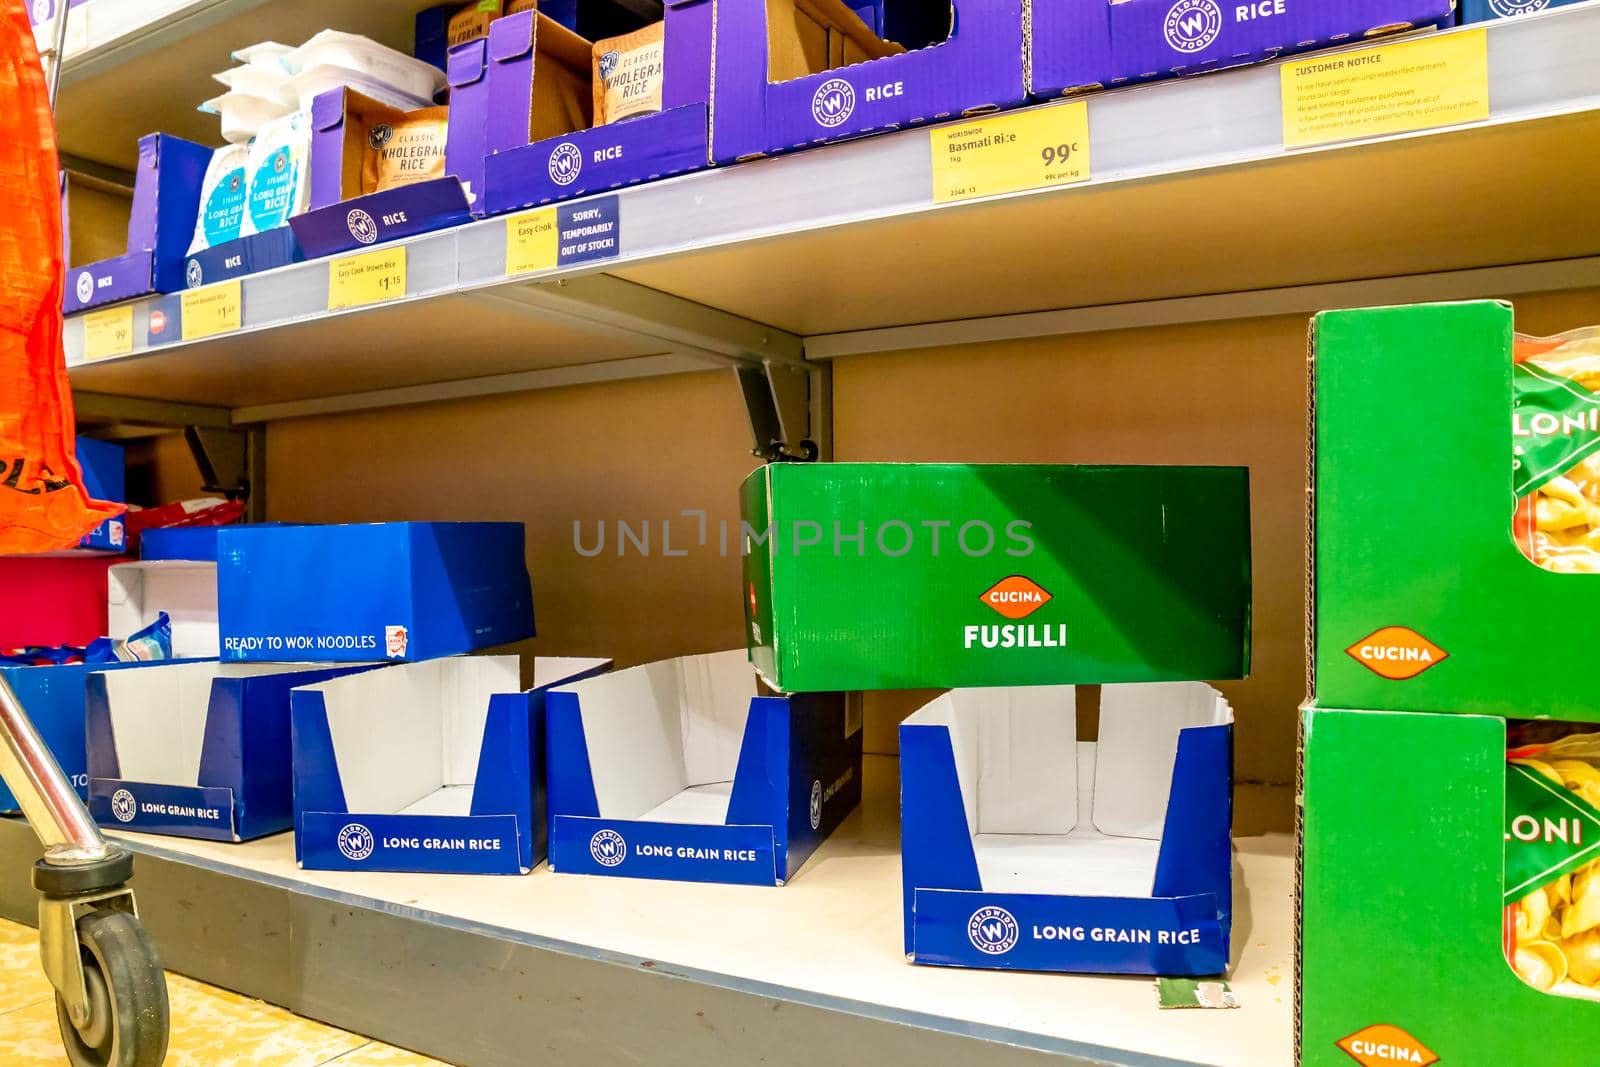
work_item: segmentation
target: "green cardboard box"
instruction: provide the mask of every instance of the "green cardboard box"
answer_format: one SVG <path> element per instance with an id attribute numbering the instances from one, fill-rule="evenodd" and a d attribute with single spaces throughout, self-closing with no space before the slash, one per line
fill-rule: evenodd
<path id="1" fill-rule="evenodd" d="M 1248 671 L 1250 600 L 1248 471 L 1242 468 L 832 463 L 767 465 L 746 479 L 742 497 L 747 637 L 752 663 L 769 684 L 784 692 L 1242 678 Z"/>
<path id="2" fill-rule="evenodd" d="M 1478 713 L 1505 717 L 1600 721 L 1600 692 L 1584 651 L 1600 644 L 1600 613 L 1590 609 L 1600 594 L 1600 575 L 1551 573 L 1528 561 L 1513 541 L 1513 310 L 1499 301 L 1326 312 L 1315 318 L 1312 337 L 1313 704 L 1317 707 Z"/>
<path id="3" fill-rule="evenodd" d="M 1600 1058 L 1600 1004 L 1538 991 L 1516 975 L 1506 961 L 1501 936 L 1507 844 L 1519 812 L 1507 808 L 1506 722 L 1488 716 L 1314 709 L 1304 712 L 1300 969 L 1300 1042 L 1302 1067 L 1427 1067 L 1529 1067 L 1596 1063 Z"/>

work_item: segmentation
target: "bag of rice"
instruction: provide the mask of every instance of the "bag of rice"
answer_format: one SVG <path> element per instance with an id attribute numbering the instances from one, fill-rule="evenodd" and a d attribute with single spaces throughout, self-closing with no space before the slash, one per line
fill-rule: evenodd
<path id="1" fill-rule="evenodd" d="M 311 137 L 310 114 L 298 111 L 265 124 L 249 145 L 248 170 L 248 207 L 242 229 L 243 235 L 265 232 L 287 224 L 289 218 L 306 210 L 309 202 L 308 160 Z"/>
<path id="2" fill-rule="evenodd" d="M 243 224 L 247 194 L 246 169 L 249 151 L 244 144 L 227 144 L 214 151 L 203 178 L 199 210 L 192 242 L 188 250 L 189 255 L 238 238 Z"/>
<path id="3" fill-rule="evenodd" d="M 360 193 L 365 194 L 402 187 L 444 177 L 448 107 L 437 106 L 399 114 L 368 126 L 363 151 Z"/>

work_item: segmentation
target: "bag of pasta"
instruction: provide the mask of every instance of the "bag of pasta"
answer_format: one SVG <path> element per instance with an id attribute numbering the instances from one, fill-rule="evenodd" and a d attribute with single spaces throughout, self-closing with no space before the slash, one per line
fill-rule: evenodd
<path id="1" fill-rule="evenodd" d="M 1515 498 L 1514 537 L 1523 554 L 1543 568 L 1562 573 L 1600 573 L 1600 394 L 1600 328 L 1591 327 L 1550 338 L 1516 337 L 1514 348 L 1512 433 Z"/>
<path id="2" fill-rule="evenodd" d="M 1504 948 L 1515 973 L 1534 987 L 1555 994 L 1600 1000 L 1600 732 L 1572 735 L 1550 744 L 1527 745 L 1508 751 L 1506 803 Z"/>

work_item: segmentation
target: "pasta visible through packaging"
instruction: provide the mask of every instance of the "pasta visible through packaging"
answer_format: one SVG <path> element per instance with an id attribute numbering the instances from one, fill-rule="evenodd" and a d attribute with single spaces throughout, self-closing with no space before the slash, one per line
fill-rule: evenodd
<path id="1" fill-rule="evenodd" d="M 1600 1001 L 1600 843 L 1600 732 L 1572 735 L 1550 744 L 1525 746 L 1508 752 L 1506 860 L 1507 895 L 1503 931 L 1506 956 L 1514 971 L 1529 984 L 1545 992 Z"/>
<path id="2" fill-rule="evenodd" d="M 1548 338 L 1517 337 L 1514 346 L 1512 431 L 1515 504 L 1513 535 L 1522 553 L 1543 569 L 1561 573 L 1600 574 L 1600 328 L 1591 327 Z"/>

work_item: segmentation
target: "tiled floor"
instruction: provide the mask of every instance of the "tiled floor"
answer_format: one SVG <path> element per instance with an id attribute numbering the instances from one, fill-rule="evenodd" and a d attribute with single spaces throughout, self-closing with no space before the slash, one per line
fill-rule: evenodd
<path id="1" fill-rule="evenodd" d="M 172 1021 L 167 1067 L 391 1067 L 444 1067 L 440 1062 L 293 1015 L 282 1009 L 169 973 L 168 984 Z M 60 1067 L 67 1062 L 58 1035 L 51 988 L 40 971 L 36 931 L 0 919 L 0 1063 L 8 1067 Z"/>

